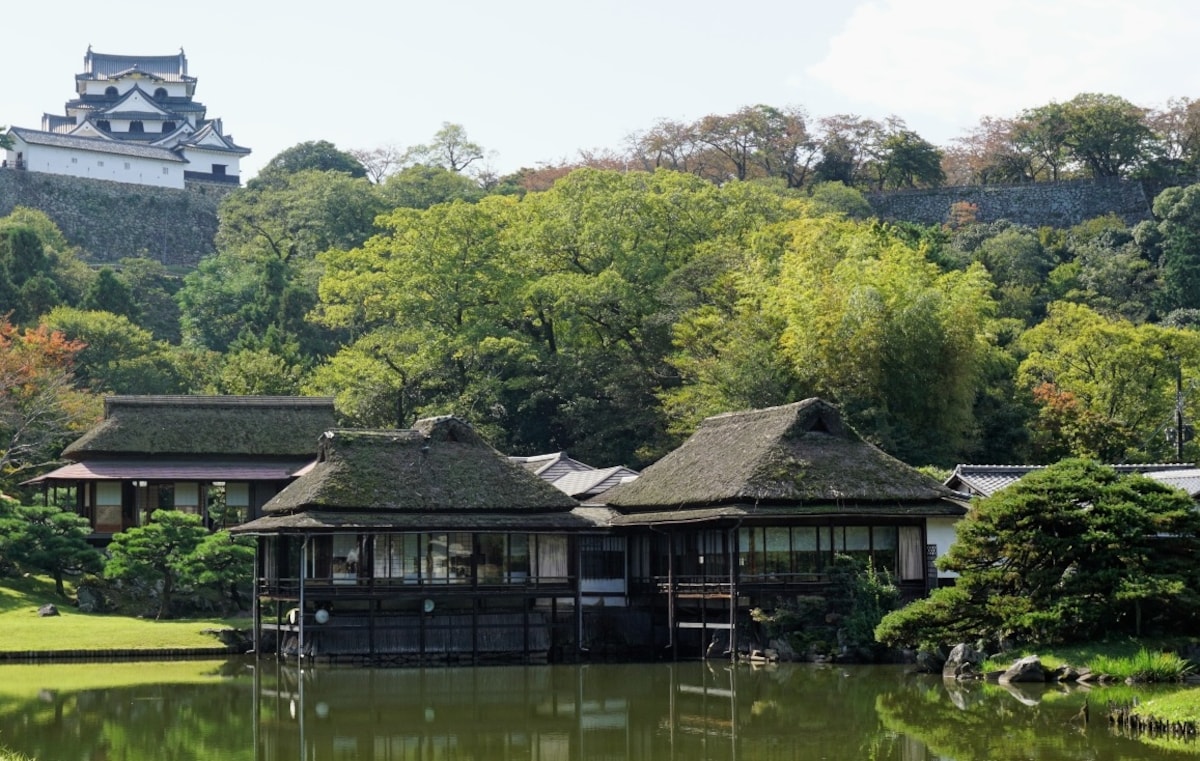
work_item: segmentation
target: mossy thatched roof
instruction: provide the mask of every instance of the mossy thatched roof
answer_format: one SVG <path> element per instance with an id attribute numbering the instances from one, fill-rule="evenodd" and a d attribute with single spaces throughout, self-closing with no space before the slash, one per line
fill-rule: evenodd
<path id="1" fill-rule="evenodd" d="M 110 456 L 239 456 L 305 458 L 315 455 L 318 436 L 336 425 L 333 399 L 323 397 L 222 396 L 115 396 L 106 398 L 104 419 L 64 450 L 63 456 L 73 460 Z"/>
<path id="2" fill-rule="evenodd" d="M 384 513 L 384 523 L 407 526 L 415 517 L 425 521 L 429 515 L 471 514 L 476 522 L 487 523 L 487 515 L 499 521 L 503 515 L 518 516 L 542 513 L 568 513 L 579 504 L 544 480 L 514 464 L 483 441 L 469 425 L 453 416 L 419 420 L 413 430 L 331 430 L 321 437 L 317 462 L 264 506 L 266 516 L 307 513 Z"/>
<path id="3" fill-rule="evenodd" d="M 792 404 L 757 410 L 724 414 L 706 419 L 681 446 L 645 470 L 638 479 L 618 486 L 604 495 L 606 504 L 623 512 L 642 512 L 732 505 L 791 505 L 800 513 L 815 505 L 842 507 L 856 503 L 890 504 L 899 507 L 940 501 L 954 495 L 950 489 L 861 439 L 842 419 L 836 407 L 821 399 L 812 398 Z"/>

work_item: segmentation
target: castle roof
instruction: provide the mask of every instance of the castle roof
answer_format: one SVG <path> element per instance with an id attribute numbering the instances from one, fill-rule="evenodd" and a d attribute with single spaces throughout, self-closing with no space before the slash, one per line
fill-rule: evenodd
<path id="1" fill-rule="evenodd" d="M 243 155 L 249 154 L 251 150 L 234 144 L 231 136 L 222 135 L 218 129 L 216 121 L 209 121 L 192 134 L 180 141 L 181 146 L 191 149 L 232 153 Z"/>
<path id="2" fill-rule="evenodd" d="M 182 49 L 177 54 L 150 56 L 105 54 L 93 52 L 89 46 L 84 61 L 85 71 L 77 76 L 78 79 L 114 79 L 137 72 L 168 82 L 194 82 L 195 78 L 187 76 L 187 59 Z"/>
<path id="3" fill-rule="evenodd" d="M 152 159 L 176 163 L 188 163 L 184 157 L 170 149 L 133 142 L 120 141 L 111 139 L 75 136 L 16 127 L 12 127 L 9 133 L 30 144 L 107 154 Z"/>

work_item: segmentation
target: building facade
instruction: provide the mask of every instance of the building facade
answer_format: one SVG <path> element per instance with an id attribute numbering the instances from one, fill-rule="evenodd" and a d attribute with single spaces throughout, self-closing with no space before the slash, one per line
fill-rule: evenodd
<path id="1" fill-rule="evenodd" d="M 40 129 L 13 127 L 8 133 L 13 146 L 5 153 L 4 166 L 12 169 L 178 189 L 196 185 L 238 186 L 240 182 L 240 160 L 251 151 L 239 145 L 224 131 L 221 119 L 208 119 L 206 106 L 193 99 L 197 80 L 188 73 L 188 61 L 182 49 L 175 55 L 136 56 L 95 53 L 89 48 L 84 58 L 84 71 L 76 75 L 76 96 L 66 102 L 63 115 L 44 113 Z"/>

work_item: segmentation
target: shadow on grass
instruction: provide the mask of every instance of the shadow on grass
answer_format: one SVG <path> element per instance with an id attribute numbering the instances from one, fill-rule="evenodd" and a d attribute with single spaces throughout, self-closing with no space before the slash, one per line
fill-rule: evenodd
<path id="1" fill-rule="evenodd" d="M 71 604 L 69 599 L 56 595 L 54 581 L 45 577 L 28 576 L 30 577 L 0 577 L 0 614 L 25 609 L 36 609 L 46 604 L 53 604 L 60 607 Z"/>

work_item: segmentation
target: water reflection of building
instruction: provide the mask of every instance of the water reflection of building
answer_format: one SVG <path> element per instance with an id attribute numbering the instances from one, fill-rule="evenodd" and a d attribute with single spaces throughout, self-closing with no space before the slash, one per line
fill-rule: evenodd
<path id="1" fill-rule="evenodd" d="M 913 703 L 924 688 L 895 668 L 845 670 L 798 666 L 758 669 L 743 665 L 691 663 L 640 665 L 551 665 L 412 669 L 304 668 L 277 661 L 256 666 L 255 759 L 354 759 L 358 761 L 397 761 L 401 759 L 457 759 L 461 761 L 616 761 L 787 760 L 802 758 L 852 759 L 870 756 L 917 761 L 929 758 L 923 744 L 881 727 L 875 706 L 881 695 Z"/>

